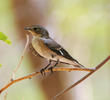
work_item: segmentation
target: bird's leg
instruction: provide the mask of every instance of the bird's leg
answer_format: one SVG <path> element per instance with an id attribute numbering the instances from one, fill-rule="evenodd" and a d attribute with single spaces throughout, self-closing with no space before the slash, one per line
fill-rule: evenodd
<path id="1" fill-rule="evenodd" d="M 45 74 L 45 70 L 50 66 L 52 61 L 50 60 L 49 59 L 49 64 L 45 67 L 40 70 L 40 71 L 43 77 Z"/>
<path id="2" fill-rule="evenodd" d="M 49 69 L 51 72 L 52 74 L 53 72 L 53 68 L 57 66 L 59 63 L 59 58 L 54 65 L 49 68 Z"/>

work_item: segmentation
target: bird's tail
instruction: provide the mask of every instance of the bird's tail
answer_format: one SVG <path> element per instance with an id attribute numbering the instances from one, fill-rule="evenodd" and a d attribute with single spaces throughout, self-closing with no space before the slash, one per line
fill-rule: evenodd
<path id="1" fill-rule="evenodd" d="M 77 61 L 74 61 L 73 64 L 73 66 L 80 68 L 86 68 L 84 66 Z"/>

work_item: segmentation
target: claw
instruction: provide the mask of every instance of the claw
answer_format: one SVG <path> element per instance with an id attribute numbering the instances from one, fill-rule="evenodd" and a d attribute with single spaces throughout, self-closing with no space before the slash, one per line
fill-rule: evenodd
<path id="1" fill-rule="evenodd" d="M 42 68 L 40 71 L 43 77 L 44 75 L 45 77 L 45 68 Z"/>
<path id="2" fill-rule="evenodd" d="M 40 70 L 40 71 L 43 77 L 44 75 L 45 77 L 45 71 L 51 64 L 51 60 L 50 60 L 48 65 Z"/>
<path id="3" fill-rule="evenodd" d="M 53 73 L 53 67 L 51 67 L 47 69 L 50 70 L 51 74 Z"/>

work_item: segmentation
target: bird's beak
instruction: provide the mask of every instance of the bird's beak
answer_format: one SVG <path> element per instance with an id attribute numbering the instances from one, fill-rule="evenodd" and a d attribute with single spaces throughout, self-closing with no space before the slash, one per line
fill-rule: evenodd
<path id="1" fill-rule="evenodd" d="M 24 30 L 28 30 L 28 31 L 33 29 L 30 28 L 32 27 L 25 27 Z"/>
<path id="2" fill-rule="evenodd" d="M 31 33 L 34 37 L 36 35 L 32 29 L 31 27 L 26 27 L 23 29 L 29 31 L 29 33 Z"/>

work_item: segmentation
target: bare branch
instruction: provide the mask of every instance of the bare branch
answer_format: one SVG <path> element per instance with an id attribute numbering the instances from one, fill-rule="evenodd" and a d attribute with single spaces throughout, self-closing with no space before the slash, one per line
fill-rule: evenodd
<path id="1" fill-rule="evenodd" d="M 7 91 L 4 95 L 4 100 L 7 100 L 7 95 L 8 95 Z"/>
<path id="2" fill-rule="evenodd" d="M 29 43 L 29 36 L 30 35 L 26 34 L 26 43 L 23 51 L 20 57 L 19 62 L 17 66 L 13 72 L 10 79 L 12 81 L 14 78 L 15 74 L 20 67 L 21 64 L 25 53 Z"/>
<path id="3" fill-rule="evenodd" d="M 52 100 L 54 100 L 62 95 L 67 92 L 71 89 L 75 87 L 75 86 L 79 84 L 91 75 L 104 65 L 109 59 L 110 61 L 110 56 L 108 56 L 105 60 L 104 59 L 101 63 L 94 68 L 96 69 L 90 72 L 86 75 L 83 77 L 78 81 L 69 87 L 65 89 L 52 98 Z"/>
<path id="4" fill-rule="evenodd" d="M 68 71 L 66 72 L 75 71 L 85 71 L 90 72 L 88 74 L 83 77 L 75 83 L 69 87 L 65 89 L 59 93 L 55 96 L 54 96 L 52 100 L 57 99 L 55 98 L 59 97 L 74 87 L 83 81 L 95 72 L 100 68 L 109 60 L 110 60 L 110 56 L 107 57 L 107 58 L 94 68 L 91 69 L 87 68 L 81 69 L 83 68 L 76 68 L 62 67 L 53 68 L 53 71 Z M 29 43 L 29 35 L 26 35 L 27 39 L 27 41 L 24 49 L 20 58 L 19 62 L 17 66 L 13 72 L 11 78 L 11 82 L 7 84 L 2 88 L 0 90 L 0 94 L 7 89 L 12 85 L 15 83 L 22 81 L 22 80 L 29 79 L 35 76 L 41 75 L 41 72 L 35 72 L 23 77 L 18 78 L 14 80 L 13 78 L 15 74 L 19 68 L 21 64 L 25 53 Z M 47 69 L 48 70 L 45 70 L 46 73 L 51 71 Z"/>
<path id="5" fill-rule="evenodd" d="M 1 89 L 0 90 L 0 94 L 5 90 L 15 83 L 16 83 L 23 80 L 32 78 L 34 76 L 41 75 L 41 72 L 35 72 L 33 73 L 32 73 L 26 76 L 16 79 L 12 81 L 6 85 Z M 87 69 L 74 68 L 70 68 L 66 67 L 68 68 L 64 67 L 58 67 L 60 68 L 56 67 L 58 68 L 53 68 L 53 71 L 69 71 L 67 72 L 74 71 L 85 71 L 90 72 L 94 70 L 95 69 L 89 69 L 85 68 Z M 50 70 L 45 70 L 45 72 L 50 72 Z"/>

